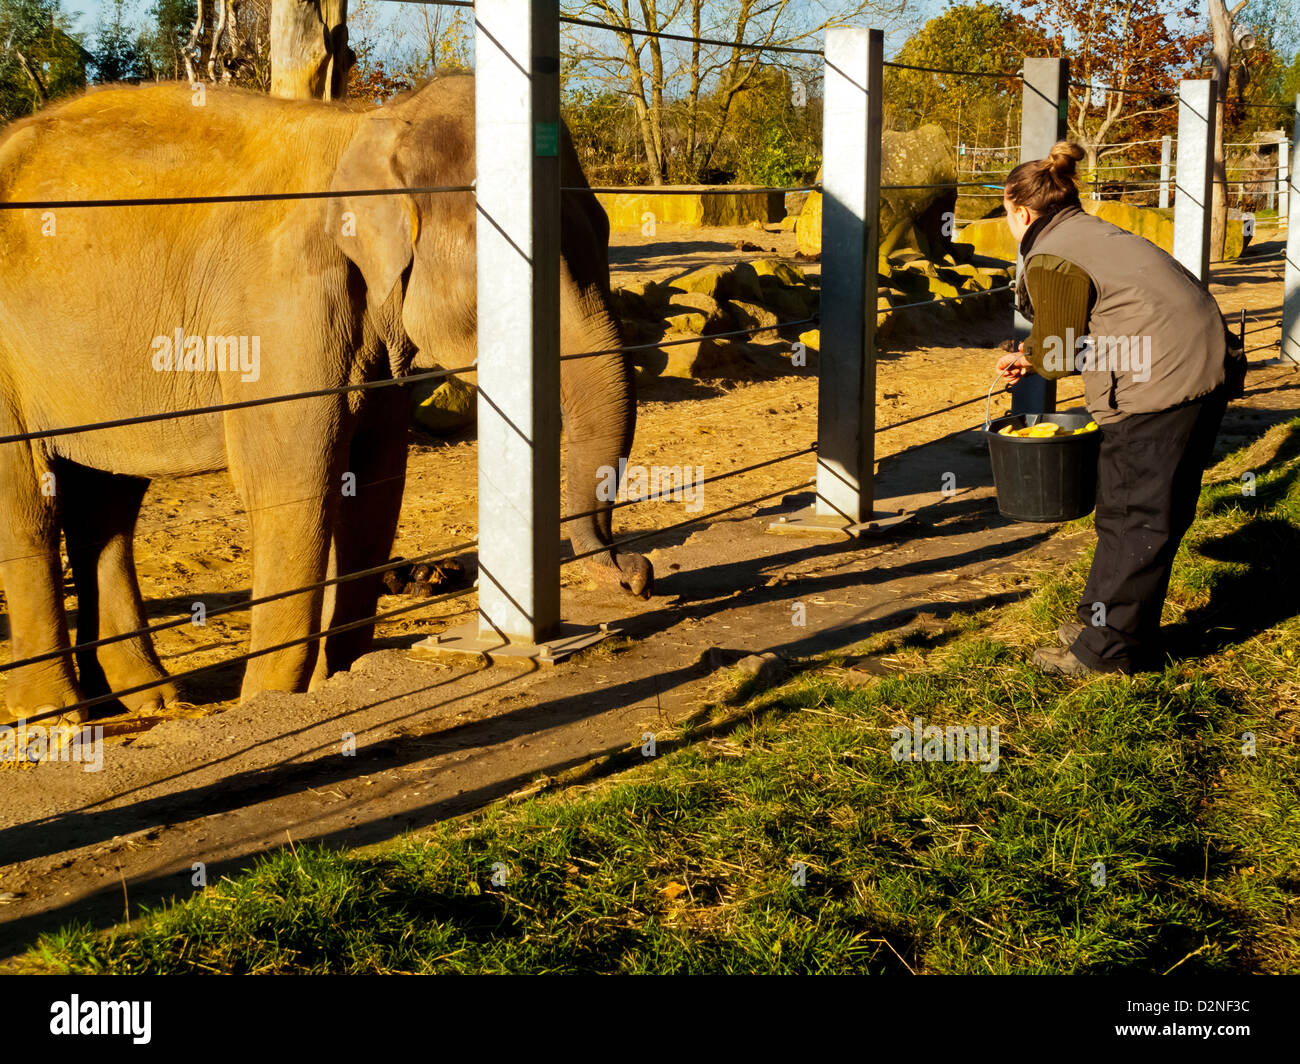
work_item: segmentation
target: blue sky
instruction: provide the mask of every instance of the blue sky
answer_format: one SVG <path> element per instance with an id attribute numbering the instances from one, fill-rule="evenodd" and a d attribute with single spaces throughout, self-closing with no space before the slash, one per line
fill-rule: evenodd
<path id="1" fill-rule="evenodd" d="M 107 18 L 113 10 L 113 0 L 65 0 L 64 7 L 74 17 L 74 28 L 88 35 L 92 32 L 101 16 Z M 948 0 L 908 0 L 909 25 L 916 26 L 940 13 L 948 6 Z M 153 0 L 127 0 L 126 7 L 129 22 L 137 24 L 145 21 Z M 886 53 L 891 56 L 903 43 L 910 30 L 900 30 L 886 35 Z M 394 9 L 401 9 L 399 4 L 391 4 Z"/>

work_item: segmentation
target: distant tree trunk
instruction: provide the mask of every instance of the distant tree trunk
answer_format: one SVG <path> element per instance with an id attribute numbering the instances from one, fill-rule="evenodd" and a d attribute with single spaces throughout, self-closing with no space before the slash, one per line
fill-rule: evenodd
<path id="1" fill-rule="evenodd" d="M 26 56 L 17 49 L 13 49 L 14 53 L 19 64 L 30 81 L 37 99 L 38 106 L 44 106 L 48 101 L 48 91 L 38 72 L 36 65 L 30 62 Z"/>
<path id="2" fill-rule="evenodd" d="M 271 57 L 271 94 L 278 97 L 332 100 L 344 98 L 348 72 L 355 57 L 348 45 L 347 18 L 347 0 L 272 0 L 270 53 Z"/>
<path id="3" fill-rule="evenodd" d="M 1231 54 L 1234 41 L 1234 20 L 1246 5 L 1247 0 L 1239 0 L 1230 10 L 1225 0 L 1208 0 L 1213 38 L 1213 59 L 1214 77 L 1217 82 L 1217 103 L 1213 120 L 1213 143 L 1210 254 L 1211 260 L 1223 260 L 1226 247 L 1228 190 L 1226 178 L 1225 125 L 1226 101 L 1229 91 Z"/>

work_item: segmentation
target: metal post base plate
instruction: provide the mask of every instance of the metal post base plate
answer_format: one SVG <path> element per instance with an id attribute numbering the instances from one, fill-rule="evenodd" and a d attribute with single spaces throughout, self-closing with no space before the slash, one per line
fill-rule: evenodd
<path id="1" fill-rule="evenodd" d="M 540 644 L 507 641 L 504 636 L 482 633 L 478 621 L 474 620 L 442 633 L 430 636 L 410 648 L 413 657 L 430 660 L 447 656 L 472 656 L 486 658 L 490 664 L 535 662 L 542 665 L 555 665 L 576 653 L 620 633 L 620 629 L 604 624 L 594 627 L 563 623 L 554 637 Z"/>
<path id="2" fill-rule="evenodd" d="M 916 514 L 904 510 L 874 511 L 871 520 L 857 523 L 850 522 L 840 515 L 820 515 L 811 507 L 789 517 L 782 517 L 768 526 L 768 532 L 778 534 L 853 538 L 884 533 L 910 521 Z"/>

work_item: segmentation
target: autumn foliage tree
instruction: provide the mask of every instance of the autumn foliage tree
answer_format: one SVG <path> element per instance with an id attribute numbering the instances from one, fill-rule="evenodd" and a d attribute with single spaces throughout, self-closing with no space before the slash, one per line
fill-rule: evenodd
<path id="1" fill-rule="evenodd" d="M 891 128 L 909 129 L 929 122 L 945 126 L 955 141 L 997 139 L 1002 144 L 1012 143 L 1012 118 L 1019 112 L 1020 84 L 1018 78 L 975 77 L 892 68 L 886 70 L 884 80 L 886 119 Z M 977 3 L 952 7 L 909 37 L 895 57 L 897 63 L 948 70 L 976 71 L 985 73 L 1014 72 L 1021 68 L 1025 56 L 1048 55 L 1049 44 L 1033 23 L 1000 3 Z"/>
<path id="2" fill-rule="evenodd" d="M 1069 134 L 1085 149 L 1088 168 L 1095 168 L 1099 158 L 1124 150 L 1103 147 L 1127 139 L 1140 139 L 1154 117 L 1167 125 L 1176 110 L 1177 83 L 1208 41 L 1207 33 L 1192 31 L 1198 12 L 1193 4 L 1175 8 L 1156 0 L 1021 0 L 1024 12 L 1045 34 L 1055 54 L 1069 56 L 1071 80 L 1068 114 Z"/>
<path id="3" fill-rule="evenodd" d="M 561 11 L 609 27 L 610 32 L 565 28 L 566 73 L 601 92 L 616 91 L 629 103 L 637 121 L 646 176 L 652 185 L 669 179 L 697 183 L 710 173 L 746 94 L 760 88 L 768 69 L 795 58 L 758 47 L 819 47 L 823 31 L 830 26 L 878 24 L 889 16 L 889 6 L 876 0 L 836 0 L 815 5 L 784 0 L 564 0 Z M 744 44 L 743 48 L 666 40 L 637 34 L 637 29 Z"/>

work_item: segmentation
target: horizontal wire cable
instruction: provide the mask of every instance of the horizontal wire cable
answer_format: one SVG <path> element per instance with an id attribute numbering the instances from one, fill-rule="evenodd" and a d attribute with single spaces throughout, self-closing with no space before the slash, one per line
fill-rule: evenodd
<path id="1" fill-rule="evenodd" d="M 1240 262 L 1282 257 L 1286 254 L 1283 250 L 1276 251 L 1262 252 L 1250 255 L 1242 255 L 1231 259 L 1211 260 L 1210 265 Z"/>
<path id="2" fill-rule="evenodd" d="M 593 187 L 588 188 L 576 187 L 561 187 L 560 192 L 587 192 L 610 195 L 616 194 L 646 196 L 663 195 L 747 195 L 786 194 L 823 191 L 823 185 L 808 185 L 789 187 L 768 187 L 764 186 L 748 187 L 714 186 L 659 186 Z"/>
<path id="3" fill-rule="evenodd" d="M 1277 348 L 1279 348 L 1281 344 L 1280 337 L 1279 340 L 1266 344 L 1260 345 L 1246 349 L 1242 354 L 1248 354 L 1262 350 Z"/>
<path id="4" fill-rule="evenodd" d="M 391 561 L 381 566 L 346 574 L 308 585 L 216 608 L 205 612 L 205 618 L 247 610 L 257 606 L 312 591 L 391 571 L 401 565 L 416 565 L 475 547 L 478 541 L 474 540 L 398 562 Z M 192 616 L 183 616 L 170 621 L 141 627 L 134 630 L 13 661 L 0 667 L 0 674 L 25 666 L 108 645 L 137 637 L 171 629 L 192 623 Z M 198 601 L 203 596 L 195 596 Z"/>
<path id="5" fill-rule="evenodd" d="M 735 469 L 695 482 L 694 487 L 697 489 L 703 485 L 717 482 L 773 465 L 779 464 L 807 454 L 816 453 L 817 448 L 815 444 L 806 448 L 747 466 Z M 671 500 L 673 491 L 666 494 L 662 492 L 613 503 L 609 506 L 567 516 L 561 518 L 561 524 L 613 510 L 645 502 L 667 499 Z M 770 400 L 763 399 L 764 404 Z"/>
<path id="6" fill-rule="evenodd" d="M 1095 145 L 1096 148 L 1119 147 L 1126 147 L 1153 144 L 1163 144 L 1163 138 L 1157 138 L 1155 139 L 1141 140 L 1122 142 L 1106 142 Z M 1176 142 L 1177 138 L 1171 136 L 1171 143 Z"/>
<path id="7" fill-rule="evenodd" d="M 1176 99 L 1179 95 L 1177 91 L 1161 90 L 1153 87 L 1121 88 L 1094 84 L 1072 80 L 1068 83 L 1074 87 L 1086 88 L 1095 91 L 1100 91 L 1125 95 L 1140 95 L 1159 96 Z"/>
<path id="8" fill-rule="evenodd" d="M 804 481 L 793 486 L 785 488 L 718 510 L 685 521 L 615 540 L 607 545 L 562 559 L 562 566 L 599 554 L 607 552 L 617 553 L 624 546 L 679 529 L 704 522 L 713 518 L 780 495 L 808 485 L 812 481 Z"/>
<path id="9" fill-rule="evenodd" d="M 278 644 L 241 654 L 233 658 L 198 667 L 132 687 L 82 700 L 72 705 L 57 708 L 48 712 L 19 718 L 21 722 L 37 721 L 61 716 L 67 713 L 118 700 L 123 697 L 191 678 L 274 652 L 317 641 L 328 636 L 359 628 L 395 616 L 407 613 L 472 593 L 477 587 L 473 587 L 421 600 L 416 603 L 379 613 L 363 619 L 332 627 Z"/>
<path id="10" fill-rule="evenodd" d="M 964 292 L 954 296 L 945 296 L 926 301 L 915 302 L 888 307 L 882 307 L 878 309 L 878 313 L 882 313 L 918 307 L 933 306 L 938 304 L 991 295 L 1005 291 L 1010 291 L 1014 290 L 1014 285 L 1003 285 L 991 289 L 972 292 Z"/>
<path id="11" fill-rule="evenodd" d="M 656 350 L 663 348 L 697 343 L 706 340 L 723 339 L 755 335 L 768 331 L 791 328 L 809 324 L 819 324 L 821 319 L 814 317 L 774 325 L 750 327 L 746 329 L 698 336 L 679 340 L 618 347 L 604 350 L 566 355 L 561 356 L 561 361 Z"/>
<path id="12" fill-rule="evenodd" d="M 479 371 L 476 364 L 460 369 L 427 371 L 400 377 L 302 392 L 169 412 L 150 414 L 67 427 L 0 436 L 0 445 L 74 434 L 90 431 L 129 426 L 250 408 L 297 400 L 343 394 L 349 392 L 404 385 Z"/>
<path id="13" fill-rule="evenodd" d="M 909 64 L 892 61 L 884 61 L 883 66 L 887 68 L 902 69 L 923 72 L 964 76 L 1019 80 L 1023 78 L 1022 71 L 1006 72 L 973 71 L 944 68 L 936 68 Z"/>
<path id="14" fill-rule="evenodd" d="M 901 421 L 878 427 L 875 431 L 879 433 L 887 431 L 923 420 L 985 400 L 985 397 L 977 396 L 977 397 L 963 401 L 925 413 L 911 417 Z M 1011 390 L 1007 387 L 1002 390 L 1006 392 Z"/>
<path id="15" fill-rule="evenodd" d="M 701 44 L 735 49 L 741 51 L 776 52 L 780 53 L 823 56 L 825 52 L 821 49 L 812 49 L 781 45 L 767 45 L 711 39 L 611 24 L 561 15 L 559 21 L 564 24 L 581 26 L 599 29 L 620 34 Z"/>
<path id="16" fill-rule="evenodd" d="M 442 186 L 288 193 L 266 193 L 169 197 L 66 200 L 42 201 L 0 201 L 0 210 L 72 209 L 89 208 L 271 202 L 442 193 L 476 192 L 476 186 Z"/>
<path id="17" fill-rule="evenodd" d="M 879 185 L 880 190 L 909 190 L 942 189 L 958 187 L 973 187 L 986 188 L 990 187 L 990 183 L 986 182 L 955 182 L 919 184 Z"/>

